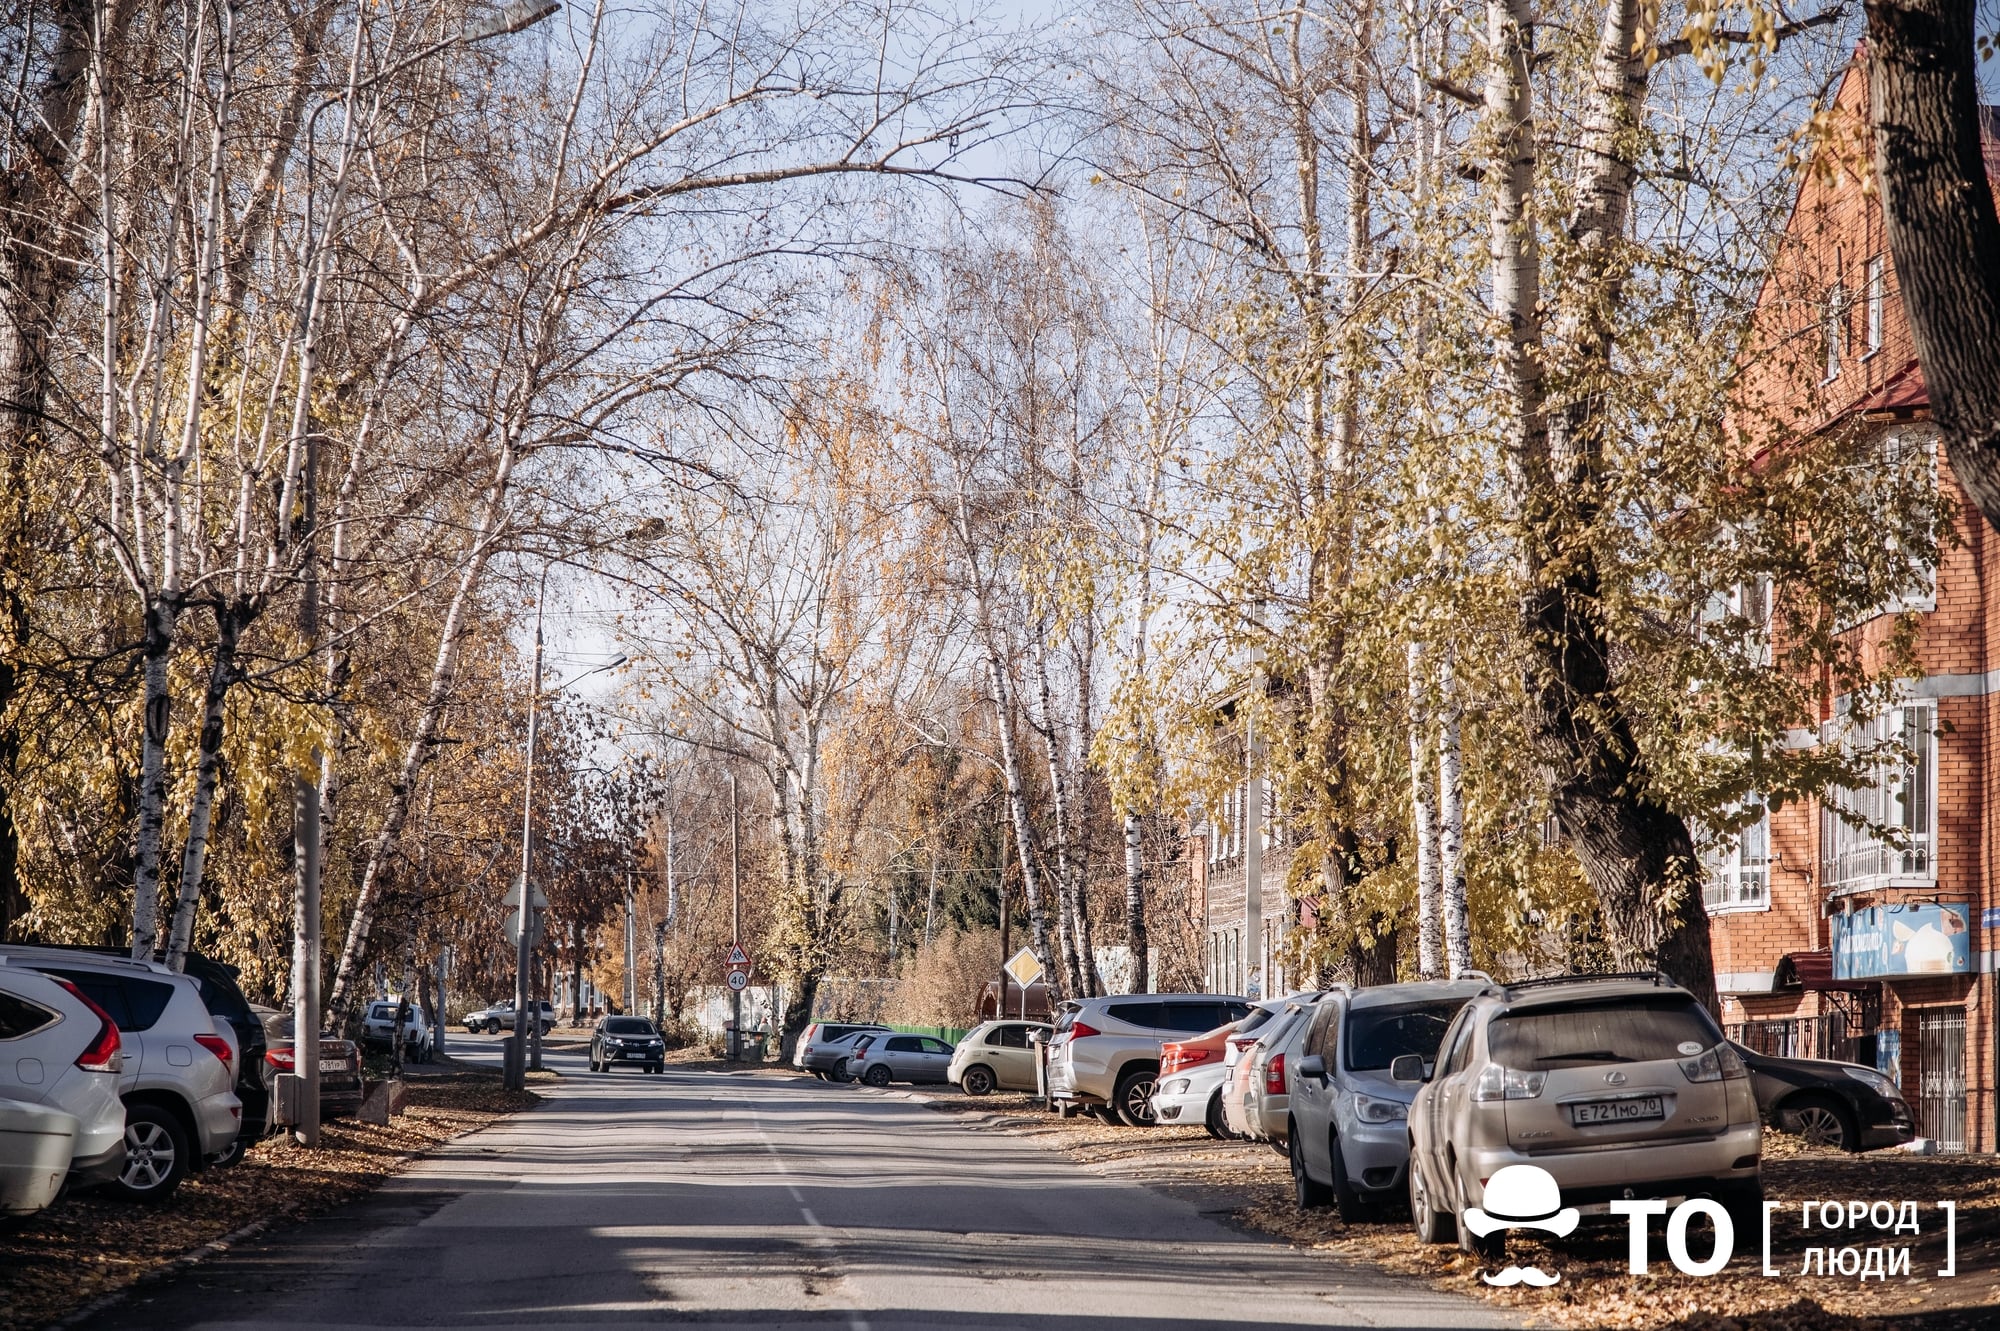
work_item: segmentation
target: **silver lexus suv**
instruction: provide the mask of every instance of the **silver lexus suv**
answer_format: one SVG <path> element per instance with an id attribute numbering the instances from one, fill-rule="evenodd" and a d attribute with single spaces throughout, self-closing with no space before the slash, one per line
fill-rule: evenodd
<path id="1" fill-rule="evenodd" d="M 1204 1033 L 1240 1020 L 1251 1012 L 1251 1003 L 1242 997 L 1193 994 L 1138 994 L 1071 1000 L 1062 1004 L 1049 1042 L 1048 1078 L 1051 1097 L 1064 1115 L 1085 1107 L 1135 1127 L 1154 1124 L 1151 1100 L 1163 1042 Z"/>
<path id="2" fill-rule="evenodd" d="M 1396 1081 L 1421 1085 L 1408 1110 L 1410 1153 L 1408 1183 L 1414 1228 L 1426 1243 L 1452 1240 L 1488 1261 L 1500 1259 L 1504 1230 L 1480 1236 L 1460 1232 L 1458 1220 L 1468 1207 L 1481 1206 L 1487 1181 L 1507 1165 L 1536 1165 L 1555 1179 L 1563 1207 L 1604 1215 L 1611 1200 L 1711 1197 L 1727 1207 L 1742 1233 L 1761 1222 L 1761 1120 L 1746 1068 L 1707 1010 L 1687 991 L 1656 974 L 1609 977 L 1571 977 L 1487 987 L 1469 1000 L 1443 1036 L 1434 1072 L 1416 1052 L 1394 1058 L 1389 1071 Z"/>

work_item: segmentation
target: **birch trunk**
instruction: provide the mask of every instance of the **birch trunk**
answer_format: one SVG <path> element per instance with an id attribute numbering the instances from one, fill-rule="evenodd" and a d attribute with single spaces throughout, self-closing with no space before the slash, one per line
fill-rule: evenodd
<path id="1" fill-rule="evenodd" d="M 189 949 L 202 885 L 216 792 L 219 782 L 226 701 L 237 675 L 237 655 L 241 618 L 232 605 L 216 608 L 217 641 L 204 695 L 202 727 L 199 735 L 195 793 L 190 807 L 188 832 L 182 855 L 178 892 L 165 961 L 170 969 L 181 972 Z"/>
<path id="2" fill-rule="evenodd" d="M 1429 779 L 1430 700 L 1423 676 L 1423 646 L 1415 641 L 1407 644 L 1407 682 L 1410 710 L 1408 734 L 1412 789 L 1412 821 L 1416 844 L 1415 872 L 1418 903 L 1418 951 L 1419 977 L 1426 980 L 1437 979 L 1446 973 L 1440 876 L 1438 811 L 1433 803 Z"/>
<path id="3" fill-rule="evenodd" d="M 1150 961 L 1145 902 L 1145 875 L 1143 859 L 1143 822 L 1137 813 L 1127 812 L 1124 817 L 1125 881 L 1125 901 L 1128 947 L 1132 960 L 1131 989 L 1135 992 L 1147 992 Z"/>
<path id="4" fill-rule="evenodd" d="M 1464 809 L 1461 734 L 1461 709 L 1456 697 L 1454 653 L 1448 646 L 1440 654 L 1437 682 L 1439 699 L 1438 792 L 1438 867 L 1441 886 L 1444 944 L 1448 977 L 1455 979 L 1472 967 L 1469 914 L 1463 853 L 1464 841 Z"/>

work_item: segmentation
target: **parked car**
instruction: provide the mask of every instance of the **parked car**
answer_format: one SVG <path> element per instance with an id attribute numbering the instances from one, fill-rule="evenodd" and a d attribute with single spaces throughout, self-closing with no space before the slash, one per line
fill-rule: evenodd
<path id="1" fill-rule="evenodd" d="M 26 1215 L 42 1209 L 55 1199 L 69 1170 L 79 1123 L 74 1116 L 46 1104 L 0 1098 L 0 1215 Z"/>
<path id="2" fill-rule="evenodd" d="M 358 1044 L 327 1031 L 319 1036 L 319 1100 L 321 1120 L 358 1114 L 364 1095 L 361 1051 Z M 268 1095 L 275 1087 L 277 1074 L 296 1072 L 295 1013 L 264 1008 L 252 1008 L 263 1025 L 267 1046 L 260 1075 Z"/>
<path id="3" fill-rule="evenodd" d="M 960 1086 L 968 1095 L 983 1096 L 997 1090 L 1037 1090 L 1036 1050 L 1029 1037 L 1034 1032 L 1047 1032 L 1052 1028 L 1046 1023 L 1015 1020 L 995 1020 L 982 1023 L 966 1034 L 953 1051 L 946 1078 L 949 1083 Z"/>
<path id="4" fill-rule="evenodd" d="M 203 1002 L 197 982 L 162 965 L 64 949 L 4 945 L 0 950 L 7 963 L 68 980 L 105 1013 L 119 1030 L 123 1057 L 119 1084 L 125 1108 L 126 1165 L 112 1187 L 130 1200 L 160 1201 L 171 1195 L 188 1175 L 235 1153 L 241 1129 L 241 1101 L 234 1089 L 239 1048 L 228 1025 L 219 1028 Z"/>
<path id="5" fill-rule="evenodd" d="M 1733 1045 L 1748 1070 L 1759 1107 L 1767 1126 L 1798 1135 L 1811 1144 L 1858 1152 L 1899 1145 L 1915 1138 L 1917 1130 L 1911 1110 L 1894 1081 L 1882 1072 L 1864 1065 L 1826 1060 L 1788 1058 L 1755 1052 L 1740 1044 Z"/>
<path id="6" fill-rule="evenodd" d="M 1393 1079 L 1420 1086 L 1409 1109 L 1410 1157 L 1407 1179 L 1414 1228 L 1422 1242 L 1458 1241 L 1485 1261 L 1503 1257 L 1504 1229 L 1478 1236 L 1461 1230 L 1456 1217 L 1484 1199 L 1484 1182 L 1505 1166 L 1531 1163 L 1555 1179 L 1564 1206 L 1602 1215 L 1611 1199 L 1710 1197 L 1726 1205 L 1740 1233 L 1754 1233 L 1761 1222 L 1761 1121 L 1746 1066 L 1705 1009 L 1691 994 L 1661 976 L 1567 977 L 1483 988 L 1458 1014 L 1427 1077 L 1421 1054 L 1399 1055 L 1390 1066 Z"/>
<path id="7" fill-rule="evenodd" d="M 1288 1147 L 1297 1203 L 1303 1209 L 1333 1203 L 1344 1223 L 1373 1218 L 1383 1204 L 1403 1199 L 1409 1149 L 1408 1108 L 1419 1083 L 1396 1082 L 1389 1073 L 1395 1058 L 1416 1054 L 1433 1067 L 1445 1031 L 1471 996 L 1492 983 L 1488 976 L 1477 974 L 1454 981 L 1408 983 L 1329 991 L 1312 1010 L 1290 1073 Z"/>
<path id="8" fill-rule="evenodd" d="M 594 1031 L 589 1054 L 590 1070 L 607 1071 L 617 1062 L 637 1063 L 645 1073 L 663 1073 L 665 1048 L 663 1037 L 649 1019 L 629 1016 L 608 1016 L 600 1019 Z"/>
<path id="9" fill-rule="evenodd" d="M 1049 1042 L 1048 1071 L 1050 1095 L 1060 1112 L 1069 1113 L 1086 1106 L 1111 1115 L 1133 1127 L 1153 1125 L 1151 1096 L 1158 1073 L 1161 1046 L 1168 1041 L 1209 1031 L 1248 1015 L 1252 1005 L 1242 997 L 1192 994 L 1134 994 L 1064 1001 Z"/>
<path id="10" fill-rule="evenodd" d="M 887 1086 L 893 1081 L 920 1083 L 941 1083 L 946 1081 L 953 1050 L 951 1046 L 933 1037 L 887 1032 L 861 1034 L 857 1039 L 846 1069 L 849 1076 L 873 1087 Z"/>
<path id="11" fill-rule="evenodd" d="M 69 1157 L 63 1162 L 68 1183 L 81 1186 L 107 1182 L 121 1175 L 125 1162 L 125 1107 L 119 1092 L 123 1058 L 117 1025 L 70 981 L 0 962 L 0 1097 L 57 1110 L 73 1119 Z"/>
<path id="12" fill-rule="evenodd" d="M 191 950 L 184 959 L 183 973 L 196 982 L 204 1005 L 217 1023 L 217 1030 L 232 1035 L 237 1047 L 235 1092 L 242 1103 L 241 1128 L 236 1143 L 211 1162 L 215 1165 L 233 1164 L 250 1145 L 268 1135 L 270 1107 L 261 1065 L 266 1049 L 262 1024 L 240 986 L 240 969 Z M 124 948 L 60 945 L 53 950 L 84 952 L 126 960 L 130 955 Z"/>
<path id="13" fill-rule="evenodd" d="M 400 999 L 372 1001 L 365 1010 L 359 1039 L 364 1050 L 390 1050 L 395 1044 L 399 1027 L 402 1035 L 402 1057 L 404 1061 L 424 1062 L 428 1060 L 432 1043 L 431 1034 L 420 1005 L 413 1002 L 406 1004 Z"/>
<path id="14" fill-rule="evenodd" d="M 468 1014 L 462 1020 L 469 1034 L 482 1031 L 491 1034 L 514 1029 L 515 1019 L 514 1003 L 508 1000 Z M 551 1004 L 545 999 L 539 1003 L 541 1033 L 546 1034 L 555 1025 L 555 1015 Z"/>
<path id="15" fill-rule="evenodd" d="M 808 1025 L 796 1045 L 793 1065 L 825 1080 L 847 1081 L 846 1064 L 853 1051 L 853 1042 L 860 1034 L 886 1032 L 888 1027 L 875 1023 L 814 1022 Z"/>
<path id="16" fill-rule="evenodd" d="M 1237 1060 L 1245 1050 L 1254 1045 L 1262 1028 L 1284 1010 L 1287 998 L 1257 1001 L 1242 1019 L 1198 1036 L 1164 1043 L 1161 1048 L 1161 1068 L 1152 1101 L 1156 1122 L 1178 1124 L 1201 1122 L 1214 1137 L 1229 1136 L 1223 1121 L 1222 1097 Z"/>
<path id="17" fill-rule="evenodd" d="M 1289 1078 L 1289 1065 L 1294 1063 L 1318 995 L 1307 994 L 1288 1001 L 1279 1015 L 1261 1029 L 1257 1040 L 1240 1057 L 1225 1088 L 1222 1103 L 1225 1132 L 1243 1139 L 1271 1143 L 1280 1151 L 1287 1149 Z"/>

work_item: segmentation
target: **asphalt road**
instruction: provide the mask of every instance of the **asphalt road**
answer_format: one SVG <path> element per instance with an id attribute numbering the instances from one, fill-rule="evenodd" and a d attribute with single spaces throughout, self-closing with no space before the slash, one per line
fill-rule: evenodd
<path id="1" fill-rule="evenodd" d="M 1026 1139 L 944 1116 L 892 1094 L 754 1074 L 587 1072 L 582 1055 L 553 1052 L 546 1061 L 566 1075 L 545 1105 L 457 1142 L 355 1207 L 269 1239 L 249 1242 L 90 1319 L 92 1328 L 516 1328 L 690 1324 L 715 1327 L 1171 1328 L 1176 1331 L 1249 1325 L 1424 1328 L 1517 1326 L 1477 1302 L 1360 1271 L 1247 1234 L 1137 1183 L 1104 1177 Z M 452 1035 L 454 1057 L 496 1058 L 498 1042 Z"/>

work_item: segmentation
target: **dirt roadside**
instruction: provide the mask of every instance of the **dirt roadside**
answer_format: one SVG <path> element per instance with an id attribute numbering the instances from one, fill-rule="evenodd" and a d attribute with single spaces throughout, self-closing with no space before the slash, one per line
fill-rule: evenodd
<path id="1" fill-rule="evenodd" d="M 1214 1141 L 1200 1128 L 1129 1129 L 1088 1117 L 1061 1119 L 1042 1111 L 1025 1095 L 964 1096 L 952 1090 L 924 1088 L 919 1097 L 941 1112 L 985 1116 L 995 1127 L 1043 1139 L 1099 1172 L 1127 1177 L 1344 1263 L 1363 1264 L 1505 1305 L 1558 1327 L 1600 1327 L 1656 1331 L 1987 1331 L 2000 1307 L 2000 1161 L 1981 1157 L 1922 1157 L 1891 1151 L 1856 1156 L 1805 1149 L 1789 1136 L 1767 1135 L 1764 1172 L 1768 1200 L 1788 1204 L 1774 1222 L 1772 1264 L 1782 1275 L 1763 1277 L 1757 1240 L 1740 1241 L 1725 1271 L 1706 1278 L 1681 1275 L 1665 1260 L 1656 1224 L 1649 1274 L 1629 1275 L 1625 1228 L 1585 1228 L 1561 1243 L 1510 1242 L 1506 1261 L 1562 1273 L 1561 1282 L 1548 1289 L 1487 1287 L 1479 1278 L 1480 1264 L 1451 1246 L 1422 1246 L 1401 1211 L 1373 1223 L 1345 1226 L 1328 1209 L 1302 1213 L 1294 1203 L 1287 1159 L 1266 1144 Z M 1800 1274 L 1808 1246 L 1903 1245 L 1908 1239 L 1870 1228 L 1803 1231 L 1798 1223 L 1802 1202 L 1822 1200 L 1916 1201 L 1924 1230 L 1912 1246 L 1911 1274 L 1884 1281 Z M 1957 1276 L 1940 1279 L 1945 1239 L 1933 1202 L 1957 1201 Z M 1706 1236 L 1691 1231 L 1688 1245 L 1697 1258 L 1708 1252 Z"/>
<path id="2" fill-rule="evenodd" d="M 0 1331 L 22 1331 L 58 1322 L 147 1277 L 198 1260 L 226 1239 L 242 1236 L 246 1228 L 293 1222 L 324 1213 L 363 1195 L 433 1147 L 537 1103 L 534 1091 L 507 1092 L 494 1071 L 451 1064 L 410 1069 L 407 1109 L 385 1129 L 342 1119 L 326 1124 L 319 1148 L 308 1150 L 282 1138 L 267 1139 L 232 1167 L 204 1172 L 186 1181 L 169 1201 L 150 1207 L 87 1194 L 65 1198 L 36 1215 L 0 1225 Z M 530 1078 L 554 1081 L 553 1073 Z"/>

